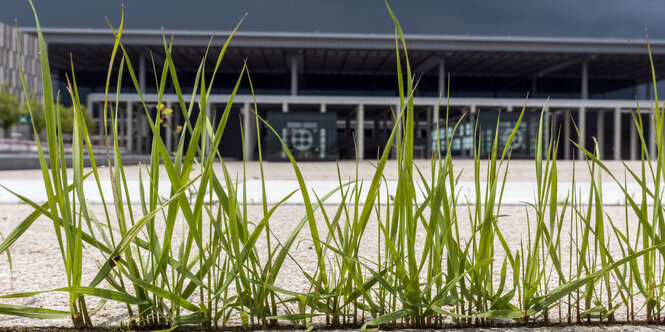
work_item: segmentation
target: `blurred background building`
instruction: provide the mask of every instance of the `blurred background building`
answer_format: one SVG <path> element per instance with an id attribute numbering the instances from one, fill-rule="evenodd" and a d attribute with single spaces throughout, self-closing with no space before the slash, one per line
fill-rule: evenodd
<path id="1" fill-rule="evenodd" d="M 415 92 L 415 156 L 427 159 L 438 148 L 451 150 L 457 156 L 472 156 L 476 120 L 481 126 L 475 137 L 486 143 L 480 150 L 488 153 L 499 113 L 501 137 L 510 131 L 526 101 L 527 114 L 515 143 L 513 157 L 532 157 L 540 113 L 544 108 L 549 136 L 560 138 L 559 159 L 582 156 L 568 141 L 582 141 L 588 148 L 598 141 L 601 158 L 639 159 L 640 145 L 632 114 L 639 104 L 649 147 L 655 147 L 656 133 L 651 122 L 652 78 L 644 27 L 650 27 L 652 59 L 657 70 L 665 66 L 665 26 L 659 15 L 665 7 L 658 2 L 594 1 L 581 4 L 571 1 L 543 4 L 521 1 L 492 2 L 468 1 L 461 3 L 392 1 L 391 5 L 405 30 L 411 68 L 418 83 Z M 217 124 L 246 59 L 252 77 L 259 114 L 274 126 L 300 160 L 373 159 L 384 146 L 399 110 L 394 27 L 382 1 L 265 1 L 243 2 L 196 1 L 187 7 L 173 1 L 144 1 L 125 5 L 126 21 L 122 37 L 150 114 L 157 112 L 157 81 L 164 63 L 164 38 L 174 37 L 172 55 L 184 95 L 191 94 L 198 67 L 214 32 L 205 72 L 211 74 L 222 45 L 245 11 L 250 12 L 226 52 L 207 108 L 210 119 Z M 35 1 L 47 45 L 54 86 L 67 104 L 65 74 L 71 72 L 70 53 L 74 61 L 79 92 L 99 129 L 103 126 L 104 87 L 114 38 L 103 17 L 118 26 L 121 1 L 94 2 L 68 0 L 59 2 Z M 243 79 L 231 111 L 219 153 L 228 160 L 242 158 L 241 125 L 245 130 L 244 148 L 250 159 L 257 156 L 254 106 L 247 79 Z M 120 141 L 127 154 L 143 155 L 150 150 L 151 134 L 143 107 L 130 76 L 125 74 L 119 96 Z M 28 88 L 39 94 L 35 23 L 28 4 L 19 1 L 8 6 L 0 16 L 7 24 L 17 17 L 29 76 Z M 0 26 L 0 84 L 6 82 L 16 91 L 15 41 L 11 27 Z M 185 123 L 172 83 L 167 83 L 164 107 L 175 110 L 162 131 L 163 139 L 172 150 L 177 143 L 177 128 Z M 273 161 L 285 158 L 279 145 L 264 127 L 259 133 L 266 141 L 264 154 Z M 444 137 L 464 114 L 464 119 L 450 147 Z M 449 126 L 445 124 L 446 108 L 449 112 Z"/>

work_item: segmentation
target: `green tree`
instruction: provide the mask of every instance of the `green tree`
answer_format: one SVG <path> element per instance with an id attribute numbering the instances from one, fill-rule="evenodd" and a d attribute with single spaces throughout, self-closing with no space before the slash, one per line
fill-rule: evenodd
<path id="1" fill-rule="evenodd" d="M 34 125 L 35 130 L 40 134 L 45 128 L 45 121 L 44 108 L 42 102 L 38 99 L 31 93 L 27 101 L 21 104 L 21 113 L 31 115 L 31 119 Z"/>
<path id="2" fill-rule="evenodd" d="M 59 119 L 62 130 L 65 133 L 73 133 L 74 117 L 74 110 L 72 106 L 67 107 L 61 104 L 58 107 Z M 84 120 L 89 133 L 94 135 L 96 132 L 96 126 L 90 114 L 86 108 L 82 106 L 81 111 L 82 111 Z"/>
<path id="3" fill-rule="evenodd" d="M 16 124 L 19 120 L 19 113 L 20 111 L 18 98 L 11 93 L 5 83 L 0 89 L 0 126 L 4 131 L 5 137 L 9 138 L 9 129 Z"/>

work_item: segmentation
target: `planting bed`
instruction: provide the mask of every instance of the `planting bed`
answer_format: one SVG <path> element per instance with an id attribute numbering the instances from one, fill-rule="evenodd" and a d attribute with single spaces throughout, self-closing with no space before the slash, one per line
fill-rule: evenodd
<path id="1" fill-rule="evenodd" d="M 171 133 L 177 142 L 175 151 L 168 151 L 161 135 L 168 112 L 161 105 L 142 105 L 153 136 L 151 154 L 141 168 L 123 167 L 116 120 L 120 81 L 130 78 L 142 97 L 130 57 L 122 46 L 123 22 L 109 26 L 116 39 L 106 80 L 108 95 L 103 133 L 108 139 L 107 155 L 95 156 L 76 85 L 75 64 L 66 78 L 74 117 L 71 150 L 72 169 L 65 169 L 67 155 L 53 92 L 45 42 L 40 38 L 46 131 L 43 151 L 39 142 L 43 198 L 37 201 L 13 191 L 13 195 L 24 204 L 0 205 L 2 240 L 0 244 L 0 325 L 5 326 L 44 324 L 84 328 L 120 324 L 141 328 L 222 328 L 251 329 L 335 326 L 370 328 L 477 326 L 502 324 L 659 323 L 665 319 L 665 198 L 665 139 L 656 134 L 656 151 L 647 151 L 645 123 L 637 116 L 634 121 L 642 147 L 640 162 L 626 165 L 598 160 L 595 147 L 573 143 L 586 157 L 574 166 L 555 160 L 562 142 L 546 134 L 545 112 L 529 115 L 540 119 L 533 160 L 521 164 L 530 171 L 514 169 L 510 161 L 512 144 L 527 108 L 525 104 L 508 136 L 500 138 L 497 129 L 491 143 L 476 138 L 473 161 L 457 161 L 440 147 L 429 162 L 414 162 L 414 80 L 401 27 L 388 7 L 396 29 L 397 83 L 400 99 L 393 128 L 383 150 L 372 163 L 345 164 L 326 172 L 326 179 L 338 180 L 328 191 L 310 190 L 307 180 L 331 165 L 298 163 L 281 140 L 290 170 L 295 189 L 274 201 L 276 163 L 224 164 L 218 152 L 235 94 L 242 83 L 253 87 L 247 66 L 239 76 L 226 109 L 218 111 L 218 125 L 206 118 L 206 104 L 233 32 L 220 49 L 201 61 L 215 63 L 213 68 L 201 66 L 191 96 L 182 95 L 170 53 L 171 41 L 164 37 L 164 63 L 156 83 L 160 101 L 169 82 L 178 97 L 186 126 Z M 658 134 L 665 130 L 665 110 L 653 107 L 654 128 Z M 255 112 L 256 132 L 279 134 Z M 249 205 L 248 181 L 258 181 L 253 205 Z M 511 195 L 525 191 L 526 183 L 534 184 L 522 203 Z M 110 160 L 111 168 L 96 167 L 93 160 Z M 441 108 L 436 119 L 448 119 L 447 109 Z M 300 205 L 281 204 L 299 196 Z M 609 188 L 619 195 L 607 202 Z M 84 168 L 86 155 L 93 168 Z M 38 323 L 27 318 L 52 319 Z M 261 134 L 255 138 L 261 152 Z M 452 144 L 451 137 L 445 137 L 446 147 Z"/>
<path id="2" fill-rule="evenodd" d="M 47 218 L 41 218 L 33 226 L 11 249 L 13 261 L 13 278 L 7 264 L 0 264 L 0 294 L 5 294 L 52 289 L 67 283 L 64 272 L 58 262 L 59 258 L 58 242 L 52 230 L 52 225 Z M 307 272 L 312 273 L 316 270 L 316 257 L 307 233 L 303 233 L 298 239 L 302 243 L 290 253 L 294 261 L 286 260 L 282 274 L 289 277 L 282 278 L 276 285 L 285 289 L 300 292 L 306 292 L 309 286 L 306 278 L 298 266 Z M 499 225 L 510 246 L 519 247 L 521 241 L 525 241 L 526 215 L 525 206 L 508 206 L 501 209 L 506 216 L 501 219 Z M 282 241 L 286 239 L 299 220 L 298 215 L 302 212 L 303 206 L 282 206 L 271 220 L 274 236 Z M 0 233 L 7 234 L 33 209 L 23 204 L 15 205 L 0 204 Z M 40 306 L 67 311 L 68 297 L 64 294 L 45 294 L 26 299 L 4 300 L 3 303 Z M 122 322 L 129 322 L 125 306 L 118 303 L 109 303 L 93 319 L 96 326 L 117 326 Z M 18 317 L 0 316 L 0 327 L 27 326 L 53 326 L 70 327 L 72 322 L 66 318 L 55 320 L 37 320 Z M 376 253 L 378 246 L 376 239 L 376 218 L 372 219 L 367 235 L 367 240 L 362 244 L 361 257 L 371 257 Z M 98 269 L 92 254 L 84 263 L 84 283 L 89 282 Z M 250 220 L 260 218 L 262 211 L 261 205 L 248 207 L 248 213 Z M 607 214 L 621 216 L 625 210 L 623 206 L 607 207 Z M 257 243 L 257 249 L 261 252 L 265 252 L 265 240 Z M 423 235 L 417 238 L 418 251 L 422 253 Z M 470 234 L 468 227 L 463 227 L 461 237 L 468 238 Z M 464 207 L 459 210 L 460 218 L 469 218 Z M 625 320 L 625 312 L 619 310 L 618 319 Z M 100 214 L 103 207 L 96 205 L 92 209 Z M 570 250 L 569 244 L 561 244 L 564 251 Z M 498 253 L 495 259 L 502 260 L 506 255 Z M 236 316 L 232 323 L 240 327 L 240 322 Z M 559 317 L 556 311 L 551 318 L 556 322 Z M 614 246 L 612 252 L 619 255 L 618 246 Z M 632 217 L 628 223 L 635 226 L 636 220 Z M 644 314 L 640 314 L 637 318 L 644 320 Z M 319 227 L 325 227 L 325 223 L 320 223 Z M 564 315 L 563 322 L 568 319 Z M 94 307 L 95 302 L 89 304 Z"/>

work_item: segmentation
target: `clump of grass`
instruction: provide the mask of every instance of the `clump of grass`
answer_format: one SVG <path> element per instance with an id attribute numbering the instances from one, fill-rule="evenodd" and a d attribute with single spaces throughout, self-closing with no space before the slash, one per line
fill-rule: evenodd
<path id="1" fill-rule="evenodd" d="M 207 51 L 200 63 L 191 96 L 183 95 L 171 54 L 173 40 L 163 37 L 164 63 L 156 77 L 157 105 L 161 104 L 168 81 L 173 87 L 185 122 L 181 132 L 169 132 L 178 141 L 176 150 L 170 153 L 161 137 L 164 108 L 145 103 L 131 60 L 122 43 L 124 20 L 116 27 L 108 23 L 115 39 L 106 79 L 103 132 L 107 147 L 105 156 L 112 185 L 112 197 L 105 197 L 77 89 L 74 60 L 67 81 L 76 123 L 72 136 L 72 179 L 67 174 L 62 130 L 52 89 L 45 45 L 35 10 L 40 45 L 47 140 L 45 151 L 36 137 L 47 202 L 41 205 L 15 193 L 35 210 L 0 242 L 0 253 L 5 253 L 11 265 L 10 247 L 41 215 L 53 221 L 68 285 L 53 290 L 5 295 L 1 298 L 27 297 L 46 292 L 66 292 L 69 296 L 69 311 L 0 304 L 0 314 L 40 318 L 70 317 L 75 328 L 91 328 L 91 316 L 109 300 L 124 303 L 132 326 L 170 328 L 193 324 L 205 329 L 227 327 L 233 319 L 248 328 L 274 327 L 280 320 L 310 329 L 317 323 L 326 325 L 436 327 L 452 324 L 463 326 L 490 324 L 505 318 L 517 323 L 614 321 L 620 309 L 626 310 L 626 320 L 634 321 L 635 314 L 643 310 L 648 322 L 660 320 L 664 279 L 660 271 L 665 259 L 662 183 L 665 176 L 665 146 L 662 135 L 657 135 L 656 151 L 648 151 L 641 116 L 634 116 L 642 147 L 641 170 L 625 169 L 642 190 L 640 201 L 629 195 L 625 181 L 609 171 L 594 149 L 573 142 L 584 154 L 590 180 L 588 197 L 581 197 L 573 178 L 573 189 L 561 200 L 556 157 L 560 141 L 548 132 L 545 109 L 541 113 L 534 161 L 537 187 L 533 201 L 525 205 L 527 230 L 519 247 L 511 246 L 503 235 L 501 205 L 510 163 L 512 141 L 526 112 L 526 103 L 510 136 L 500 140 L 498 120 L 487 159 L 481 156 L 481 139 L 476 126 L 473 166 L 474 200 L 459 201 L 459 177 L 450 150 L 438 148 L 431 158 L 431 173 L 425 174 L 413 164 L 414 96 L 417 80 L 412 76 L 404 35 L 396 17 L 387 6 L 396 29 L 397 81 L 400 101 L 389 138 L 378 155 L 371 181 L 365 182 L 357 176 L 345 182 L 338 171 L 338 187 L 325 194 L 310 194 L 299 165 L 275 130 L 259 116 L 257 103 L 253 104 L 262 190 L 262 214 L 258 220 L 249 219 L 245 166 L 240 179 L 230 174 L 218 150 L 239 85 L 245 79 L 254 93 L 249 69 L 244 65 L 217 125 L 205 116 L 216 74 L 239 23 L 223 44 L 212 73 L 206 73 Z M 118 141 L 119 93 L 123 75 L 130 75 L 153 136 L 149 161 L 140 166 L 140 201 L 131 200 Z M 300 187 L 272 206 L 268 206 L 261 148 L 261 128 L 279 138 Z M 312 245 L 316 258 L 315 271 L 300 270 L 308 281 L 308 291 L 300 292 L 275 286 L 284 278 L 283 268 L 303 231 Z M 304 214 L 284 242 L 272 235 L 271 217 L 293 195 L 302 195 Z M 625 193 L 625 230 L 603 208 L 602 175 L 609 176 Z M 83 183 L 90 176 L 102 198 L 103 215 L 96 215 L 87 203 Z M 398 189 L 390 193 L 384 173 L 393 147 L 397 152 Z M 97 255 L 99 269 L 90 283 L 83 285 L 83 255 Z M 464 116 L 452 125 L 445 109 L 446 146 L 450 146 L 457 130 L 466 120 Z M 651 107 L 655 132 L 662 132 L 665 108 L 659 109 L 657 97 Z M 376 229 L 377 253 L 360 252 L 372 227 Z M 159 196 L 160 171 L 165 169 L 171 192 L 165 197 Z M 342 198 L 338 205 L 323 205 L 335 194 Z M 98 298 L 99 304 L 91 311 L 85 299 Z M 90 172 L 84 172 L 83 159 L 87 155 L 92 167 Z M 613 255 L 609 248 L 617 242 L 622 256 Z M 644 310 L 634 304 L 637 295 L 645 300 Z M 634 231 L 630 230 L 629 217 L 639 219 Z M 460 227 L 470 227 L 470 237 L 463 236 Z M 465 208 L 470 215 L 465 221 L 458 213 Z M 221 164 L 221 175 L 212 170 L 215 163 Z M 264 252 L 256 248 L 258 242 L 267 244 Z M 568 234 L 564 232 L 567 214 L 570 221 Z M 115 97 L 111 79 L 116 72 Z M 567 241 L 571 249 L 565 254 L 563 244 Z"/>

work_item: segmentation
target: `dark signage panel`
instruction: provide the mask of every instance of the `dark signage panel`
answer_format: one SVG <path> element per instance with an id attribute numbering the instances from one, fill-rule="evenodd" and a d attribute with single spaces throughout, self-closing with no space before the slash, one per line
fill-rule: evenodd
<path id="1" fill-rule="evenodd" d="M 289 150 L 296 160 L 313 161 L 322 160 L 335 160 L 338 158 L 336 125 L 337 118 L 335 113 L 305 112 L 282 112 L 276 111 L 267 113 L 267 122 L 277 131 Z M 266 159 L 272 161 L 287 161 L 288 158 L 281 144 L 272 132 L 268 132 L 265 138 L 266 145 L 265 152 Z"/>

